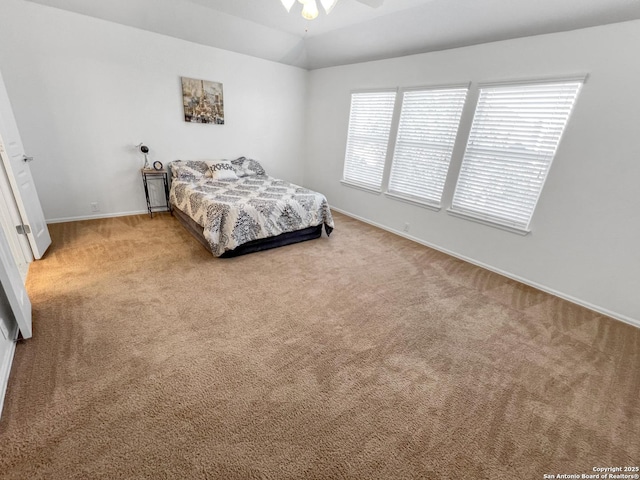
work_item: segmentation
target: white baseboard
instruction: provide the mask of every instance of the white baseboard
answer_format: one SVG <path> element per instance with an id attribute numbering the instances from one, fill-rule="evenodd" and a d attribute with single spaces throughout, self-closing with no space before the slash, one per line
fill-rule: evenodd
<path id="1" fill-rule="evenodd" d="M 15 352 L 16 344 L 15 340 L 6 340 L 0 334 L 0 417 L 2 416 L 2 412 L 12 364 Z M 11 339 L 16 333 L 18 332 L 12 332 Z"/>
<path id="2" fill-rule="evenodd" d="M 49 224 L 69 222 L 87 220 L 101 219 L 144 214 L 148 214 L 148 210 L 140 210 L 138 211 L 125 212 L 113 213 L 105 213 L 92 215 L 71 217 L 66 217 L 50 219 L 46 219 L 46 222 Z M 153 212 L 156 213 L 161 213 L 159 212 Z"/>
<path id="3" fill-rule="evenodd" d="M 457 253 L 410 235 L 404 232 L 394 229 L 332 206 L 331 209 L 350 217 L 420 244 L 439 251 L 472 264 L 519 282 L 589 309 L 636 327 L 640 328 L 640 321 L 632 318 L 593 304 L 563 293 L 546 286 L 492 266 Z"/>

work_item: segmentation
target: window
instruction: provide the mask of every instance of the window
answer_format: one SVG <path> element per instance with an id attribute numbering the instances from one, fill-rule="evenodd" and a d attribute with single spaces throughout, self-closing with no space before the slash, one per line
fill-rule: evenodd
<path id="1" fill-rule="evenodd" d="M 377 92 L 361 92 L 352 94 L 343 180 L 347 183 L 377 190 L 381 189 L 390 131 L 394 109 L 396 93 L 395 91 L 379 91 Z"/>
<path id="2" fill-rule="evenodd" d="M 456 138 L 462 112 L 466 98 L 467 88 L 449 88 L 445 89 L 415 90 L 404 91 L 397 137 L 391 170 L 388 193 L 417 201 L 439 206 Z"/>
<path id="3" fill-rule="evenodd" d="M 572 108 L 583 81 L 566 81 L 554 83 L 482 87 L 453 199 L 451 211 L 508 227 L 517 231 L 527 232 L 537 202 Z"/>

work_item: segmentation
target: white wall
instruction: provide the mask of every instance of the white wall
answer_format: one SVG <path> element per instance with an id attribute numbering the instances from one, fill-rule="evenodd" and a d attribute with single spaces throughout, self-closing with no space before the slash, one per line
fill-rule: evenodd
<path id="1" fill-rule="evenodd" d="M 333 206 L 389 229 L 401 231 L 406 221 L 410 224 L 410 235 L 421 241 L 552 291 L 640 326 L 640 63 L 635 60 L 640 42 L 640 21 L 635 21 L 563 33 L 540 36 L 380 61 L 311 71 L 310 75 L 305 186 L 324 192 Z M 523 79 L 572 75 L 587 72 L 590 78 L 581 93 L 534 215 L 531 234 L 525 237 L 447 215 L 477 96 L 477 82 Z M 341 185 L 351 90 L 384 87 L 459 84 L 473 82 L 456 147 L 441 211 L 436 212 Z"/>
<path id="2" fill-rule="evenodd" d="M 50 221 L 96 216 L 90 210 L 91 202 L 99 202 L 100 215 L 115 215 L 146 210 L 139 170 L 143 159 L 132 146 L 143 140 L 151 149 L 151 160 L 165 163 L 177 158 L 233 158 L 243 155 L 259 159 L 270 174 L 300 183 L 303 175 L 302 153 L 305 112 L 304 102 L 308 74 L 305 70 L 197 44 L 20 0 L 2 0 L 0 19 L 0 66 L 27 153 L 36 157 L 31 167 L 46 218 Z M 181 76 L 223 82 L 226 124 L 222 126 L 185 123 L 182 115 Z"/>

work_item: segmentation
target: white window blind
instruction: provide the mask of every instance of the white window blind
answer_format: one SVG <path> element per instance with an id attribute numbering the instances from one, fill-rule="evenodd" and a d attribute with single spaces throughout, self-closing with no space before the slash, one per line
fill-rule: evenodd
<path id="1" fill-rule="evenodd" d="M 568 81 L 566 82 L 502 86 L 481 88 L 478 103 L 454 195 L 451 210 L 519 230 L 528 231 L 531 219 L 548 172 L 578 93 L 583 81 Z"/>
<path id="2" fill-rule="evenodd" d="M 343 178 L 345 182 L 375 189 L 381 188 L 387 152 L 388 143 L 396 95 L 396 91 L 381 91 L 377 92 L 361 92 L 352 94 L 347 143 Z"/>
<path id="3" fill-rule="evenodd" d="M 445 89 L 415 90 L 404 91 L 401 112 L 389 183 L 389 193 L 436 205 L 440 203 L 467 93 L 467 88 L 449 88 Z"/>

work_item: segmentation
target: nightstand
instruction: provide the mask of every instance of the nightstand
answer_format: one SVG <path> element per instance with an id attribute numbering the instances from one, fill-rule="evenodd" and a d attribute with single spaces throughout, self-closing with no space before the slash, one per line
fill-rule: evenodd
<path id="1" fill-rule="evenodd" d="M 159 170 L 151 169 L 141 169 L 141 171 L 144 187 L 147 207 L 149 215 L 153 218 L 153 212 L 166 211 L 172 212 L 171 211 L 169 199 L 168 173 L 166 169 Z M 148 181 L 162 180 L 164 188 L 165 198 L 165 203 L 161 205 L 152 205 L 150 199 Z"/>

